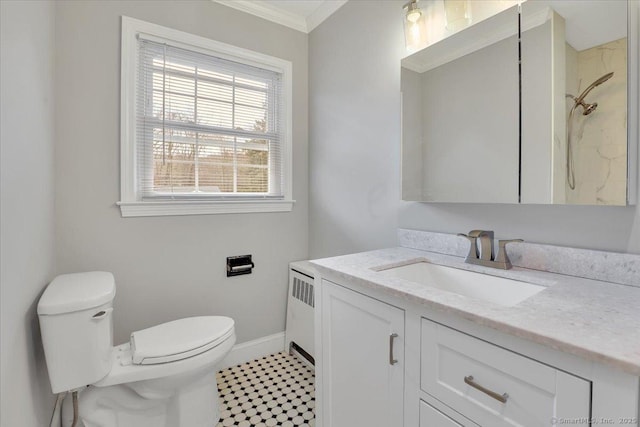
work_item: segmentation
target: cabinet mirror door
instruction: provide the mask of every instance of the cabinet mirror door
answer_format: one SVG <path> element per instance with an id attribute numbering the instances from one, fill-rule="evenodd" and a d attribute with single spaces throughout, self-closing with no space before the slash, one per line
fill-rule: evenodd
<path id="1" fill-rule="evenodd" d="M 402 106 L 402 198 L 409 201 L 495 203 L 608 205 L 635 204 L 637 196 L 638 118 L 638 2 L 622 0 L 528 0 L 484 18 L 452 34 L 441 33 L 432 44 L 402 60 L 401 76 Z M 431 26 L 447 25 L 443 7 L 443 23 L 436 19 L 439 9 L 427 10 Z M 475 17 L 473 7 L 497 2 L 478 0 L 473 2 L 457 1 L 469 5 L 470 17 Z M 458 0 L 436 0 L 427 4 L 436 5 Z"/>
<path id="2" fill-rule="evenodd" d="M 403 145 L 402 160 L 402 194 L 404 200 L 448 202 L 518 203 L 519 179 L 518 93 L 519 89 L 518 64 L 518 7 L 514 6 L 439 41 L 403 60 L 401 72 Z"/>

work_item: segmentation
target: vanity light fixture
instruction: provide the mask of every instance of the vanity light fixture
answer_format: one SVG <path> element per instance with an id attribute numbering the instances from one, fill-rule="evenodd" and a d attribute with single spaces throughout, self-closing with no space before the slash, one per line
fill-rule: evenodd
<path id="1" fill-rule="evenodd" d="M 418 5 L 418 0 L 412 0 L 403 6 L 405 13 L 403 21 L 404 25 L 405 43 L 407 50 L 414 51 L 418 50 L 421 47 L 422 41 L 426 34 L 426 19 L 424 14 Z"/>
<path id="2" fill-rule="evenodd" d="M 467 27 L 471 24 L 471 9 L 470 0 L 443 0 L 445 13 L 445 28 L 452 32 L 456 32 Z"/>

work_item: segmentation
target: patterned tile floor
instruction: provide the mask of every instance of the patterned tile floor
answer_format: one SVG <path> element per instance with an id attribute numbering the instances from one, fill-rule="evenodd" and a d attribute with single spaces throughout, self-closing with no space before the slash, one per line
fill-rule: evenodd
<path id="1" fill-rule="evenodd" d="M 315 405 L 314 372 L 297 358 L 284 352 L 268 356 L 240 365 L 223 370 L 217 374 L 219 392 L 220 420 L 216 427 L 238 426 L 243 427 L 256 427 L 275 426 L 292 427 L 296 426 L 311 427 L 315 425 L 314 415 Z"/>

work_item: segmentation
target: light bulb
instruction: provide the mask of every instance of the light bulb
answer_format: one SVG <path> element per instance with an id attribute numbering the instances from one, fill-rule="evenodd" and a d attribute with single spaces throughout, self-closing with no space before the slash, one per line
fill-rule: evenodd
<path id="1" fill-rule="evenodd" d="M 419 10 L 414 10 L 416 9 L 409 11 L 406 16 L 406 19 L 413 24 L 414 24 L 419 20 L 422 15 L 421 11 Z"/>

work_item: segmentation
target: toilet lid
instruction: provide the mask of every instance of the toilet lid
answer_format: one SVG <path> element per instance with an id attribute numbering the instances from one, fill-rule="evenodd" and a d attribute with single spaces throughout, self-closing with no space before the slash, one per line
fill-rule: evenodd
<path id="1" fill-rule="evenodd" d="M 130 340 L 132 355 L 134 364 L 152 364 L 165 363 L 180 360 L 197 355 L 214 348 L 233 334 L 234 322 L 231 318 L 219 316 L 201 316 L 176 320 L 132 333 Z"/>

